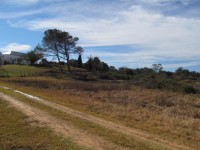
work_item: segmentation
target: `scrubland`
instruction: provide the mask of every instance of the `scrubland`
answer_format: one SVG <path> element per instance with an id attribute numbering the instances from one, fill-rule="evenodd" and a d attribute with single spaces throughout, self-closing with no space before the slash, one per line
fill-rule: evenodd
<path id="1" fill-rule="evenodd" d="M 65 106 L 70 107 L 79 111 L 112 121 L 118 124 L 122 124 L 128 127 L 140 130 L 167 140 L 175 142 L 196 149 L 200 148 L 200 94 L 186 94 L 178 92 L 173 92 L 165 90 L 155 89 L 149 89 L 136 85 L 130 81 L 113 80 L 85 81 L 75 80 L 69 77 L 66 77 L 61 79 L 49 77 L 13 77 L 11 78 L 0 79 L 1 85 L 5 85 L 22 91 Z"/>

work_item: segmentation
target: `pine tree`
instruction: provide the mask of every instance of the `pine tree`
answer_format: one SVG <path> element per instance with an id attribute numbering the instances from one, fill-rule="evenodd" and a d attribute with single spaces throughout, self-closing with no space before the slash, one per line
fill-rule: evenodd
<path id="1" fill-rule="evenodd" d="M 82 57 L 83 56 L 79 55 L 78 60 L 78 68 L 82 68 Z"/>

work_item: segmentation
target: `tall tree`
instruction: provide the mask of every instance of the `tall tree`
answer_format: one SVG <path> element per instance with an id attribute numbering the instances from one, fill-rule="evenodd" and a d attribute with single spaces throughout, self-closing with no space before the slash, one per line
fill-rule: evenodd
<path id="1" fill-rule="evenodd" d="M 78 57 L 78 68 L 82 68 L 82 56 L 80 54 Z"/>
<path id="2" fill-rule="evenodd" d="M 82 68 L 82 55 L 83 51 L 84 51 L 82 47 L 78 46 L 76 49 L 77 52 L 79 56 L 78 57 L 78 68 Z"/>
<path id="3" fill-rule="evenodd" d="M 75 53 L 73 54 L 78 53 L 76 45 L 79 39 L 78 37 L 74 37 L 72 36 L 67 32 L 63 31 L 62 33 L 61 31 L 61 36 L 62 38 L 60 42 L 61 47 L 60 52 L 63 57 L 67 61 L 68 71 L 71 72 L 70 65 L 70 54 Z"/>
<path id="4" fill-rule="evenodd" d="M 43 43 L 44 50 L 48 53 L 50 53 L 50 56 L 55 56 L 59 62 L 61 71 L 63 71 L 62 67 L 61 66 L 61 60 L 66 60 L 69 72 L 71 71 L 70 66 L 70 54 L 75 53 L 73 54 L 78 53 L 76 46 L 77 42 L 78 42 L 79 38 L 71 36 L 68 32 L 63 31 L 56 29 L 49 29 L 44 32 Z"/>
<path id="5" fill-rule="evenodd" d="M 42 41 L 43 45 L 43 51 L 47 53 L 48 56 L 56 57 L 58 61 L 61 72 L 63 72 L 63 70 L 61 64 L 61 57 L 60 52 L 62 47 L 61 46 L 61 42 L 63 38 L 62 35 L 62 31 L 55 29 L 49 29 L 44 32 L 44 36 Z"/>

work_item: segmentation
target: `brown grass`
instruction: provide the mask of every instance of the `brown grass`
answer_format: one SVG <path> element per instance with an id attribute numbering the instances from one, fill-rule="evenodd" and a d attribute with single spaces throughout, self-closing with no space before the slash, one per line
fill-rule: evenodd
<path id="1" fill-rule="evenodd" d="M 61 79 L 59 80 L 54 78 L 38 77 L 28 78 L 15 78 L 10 80 L 6 80 L 9 82 L 14 83 L 25 86 L 43 89 L 50 89 L 61 90 L 65 90 L 70 89 L 70 90 L 89 91 L 93 92 L 102 91 L 112 91 L 121 90 L 130 89 L 130 85 L 125 82 L 119 82 L 119 81 L 115 83 L 115 81 L 108 82 L 104 82 L 92 81 L 88 82 L 72 80 L 65 80 Z"/>
<path id="2" fill-rule="evenodd" d="M 75 144 L 72 139 L 68 138 L 62 138 L 61 135 L 55 135 L 49 128 L 36 126 L 37 123 L 32 120 L 22 113 L 9 105 L 7 102 L 3 101 L 0 99 L 0 147 L 1 150 L 31 150 L 38 149 L 42 150 L 57 149 L 79 150 L 81 150 L 85 149 Z"/>
<path id="3" fill-rule="evenodd" d="M 4 79 L 4 84 L 6 84 L 21 90 L 28 93 L 33 94 L 48 100 L 64 105 L 95 115 L 120 123 L 124 124 L 130 127 L 137 128 L 152 133 L 157 134 L 163 138 L 175 141 L 199 149 L 200 147 L 200 117 L 199 104 L 200 100 L 199 95 L 186 95 L 178 93 L 169 92 L 157 90 L 148 90 L 122 82 L 116 83 L 107 82 L 103 83 L 97 82 L 87 82 L 71 80 L 61 80 L 49 78 L 14 78 L 10 79 Z"/>
<path id="4" fill-rule="evenodd" d="M 116 145 L 109 145 L 113 148 L 110 149 L 127 149 L 133 149 L 142 150 L 146 149 L 151 150 L 167 150 L 172 149 L 166 145 L 161 144 L 163 143 L 149 141 L 148 139 L 144 140 L 142 140 L 139 138 L 129 135 L 128 135 L 123 132 L 119 132 L 114 130 L 115 129 L 106 128 L 106 127 L 84 119 L 64 112 L 46 105 L 33 100 L 26 97 L 18 93 L 16 93 L 11 90 L 4 90 L 0 89 L 0 91 L 18 99 L 24 103 L 36 108 L 44 111 L 51 115 L 56 117 L 58 119 L 64 120 L 67 122 L 64 122 L 70 126 L 73 126 L 77 128 L 83 130 L 80 132 L 88 133 L 97 136 L 98 138 L 93 137 L 94 140 L 100 140 L 99 137 L 104 139 L 106 141 L 102 142 L 102 141 L 99 143 L 103 143 L 105 149 L 109 148 L 107 147 L 106 146 L 107 142 L 110 142 Z M 92 145 L 87 145 L 90 146 Z"/>

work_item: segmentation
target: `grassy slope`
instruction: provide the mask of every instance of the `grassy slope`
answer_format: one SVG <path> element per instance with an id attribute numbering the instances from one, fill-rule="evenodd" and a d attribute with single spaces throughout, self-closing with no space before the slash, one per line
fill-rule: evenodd
<path id="1" fill-rule="evenodd" d="M 11 107 L 5 102 L 1 100 L 0 101 L 0 148 L 1 150 L 12 149 L 25 149 L 23 150 L 36 149 L 46 150 L 53 149 L 62 149 L 75 150 L 79 150 L 83 149 L 81 148 L 74 143 L 73 143 L 72 139 L 65 139 L 60 136 L 54 134 L 51 130 L 47 128 L 30 125 L 30 123 L 25 115 L 15 109 Z"/>
<path id="2" fill-rule="evenodd" d="M 3 77 L 7 77 L 22 76 L 32 76 L 42 72 L 46 70 L 45 68 L 40 68 L 32 66 L 24 65 L 4 65 L 0 67 L 0 76 Z"/>

